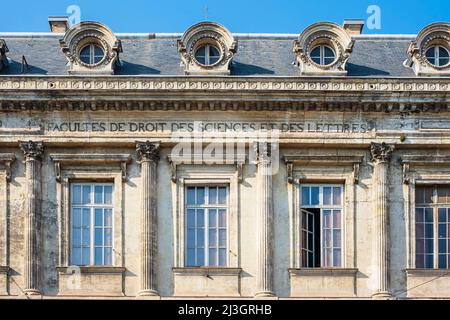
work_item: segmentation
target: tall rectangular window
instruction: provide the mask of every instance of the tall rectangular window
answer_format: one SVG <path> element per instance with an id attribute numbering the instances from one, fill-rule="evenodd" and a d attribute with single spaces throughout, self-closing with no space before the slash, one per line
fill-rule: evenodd
<path id="1" fill-rule="evenodd" d="M 228 258 L 228 234 L 229 190 L 228 186 L 187 186 L 185 193 L 185 256 L 185 263 L 187 267 L 200 266 L 226 266 Z"/>
<path id="2" fill-rule="evenodd" d="M 416 268 L 432 268 L 446 269 L 450 267 L 450 186 L 442 185 L 437 185 L 433 186 L 422 186 L 416 187 L 415 194 L 415 200 L 416 204 L 415 213 L 415 220 Z"/>
<path id="3" fill-rule="evenodd" d="M 300 193 L 300 205 L 301 259 L 302 267 L 312 268 L 327 267 L 341 267 L 342 263 L 342 222 L 343 200 L 343 187 L 340 185 L 302 185 Z"/>
<path id="4" fill-rule="evenodd" d="M 71 187 L 71 264 L 80 266 L 89 265 L 112 265 L 113 239 L 113 184 L 99 183 L 73 183 Z"/>

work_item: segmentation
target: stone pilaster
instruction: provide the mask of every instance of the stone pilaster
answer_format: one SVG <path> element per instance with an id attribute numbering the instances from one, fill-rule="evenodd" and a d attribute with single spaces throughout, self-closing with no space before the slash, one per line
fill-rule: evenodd
<path id="1" fill-rule="evenodd" d="M 257 286 L 256 297 L 274 297 L 273 286 L 273 249 L 272 245 L 273 233 L 273 215 L 272 174 L 271 151 L 271 143 L 259 143 L 255 145 L 256 149 L 257 163 L 257 236 L 258 245 L 257 252 L 258 257 Z"/>
<path id="2" fill-rule="evenodd" d="M 159 159 L 159 155 L 160 145 L 148 141 L 144 143 L 137 143 L 136 149 L 141 166 L 141 178 L 142 182 L 141 193 L 141 284 L 139 296 L 159 296 L 156 286 L 156 275 L 157 235 L 157 188 L 156 184 L 157 180 L 157 163 Z"/>
<path id="3" fill-rule="evenodd" d="M 40 270 L 41 266 L 40 247 L 41 203 L 41 168 L 43 152 L 43 146 L 42 142 L 36 142 L 31 141 L 20 143 L 20 147 L 24 153 L 25 160 L 27 188 L 25 212 L 25 228 L 24 232 L 25 238 L 24 267 L 24 293 L 30 295 L 37 295 L 41 294 L 40 287 Z"/>
<path id="4" fill-rule="evenodd" d="M 389 240 L 390 236 L 389 227 L 389 206 L 388 202 L 389 186 L 389 163 L 394 149 L 391 145 L 371 143 L 371 159 L 374 164 L 373 182 L 374 194 L 374 215 L 373 219 L 374 227 L 373 231 L 374 247 L 374 266 L 376 274 L 376 290 L 372 298 L 388 298 L 392 296 L 389 290 Z"/>

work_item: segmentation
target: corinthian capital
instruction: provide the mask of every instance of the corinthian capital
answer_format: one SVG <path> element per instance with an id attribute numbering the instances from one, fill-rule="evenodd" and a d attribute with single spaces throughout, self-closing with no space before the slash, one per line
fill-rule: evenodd
<path id="1" fill-rule="evenodd" d="M 139 161 L 157 161 L 159 158 L 160 144 L 158 143 L 152 143 L 149 141 L 145 141 L 147 142 L 137 142 L 136 147 L 136 149 L 138 156 Z"/>
<path id="2" fill-rule="evenodd" d="M 29 140 L 31 141 L 25 142 L 21 142 L 20 145 L 21 150 L 24 152 L 25 158 L 26 161 L 30 161 L 34 160 L 36 161 L 40 161 L 42 160 L 43 152 L 43 143 L 41 142 L 36 142 Z"/>
<path id="3" fill-rule="evenodd" d="M 380 163 L 389 162 L 391 158 L 393 152 L 395 148 L 393 145 L 387 145 L 387 144 L 383 142 L 384 143 L 371 143 L 370 152 L 371 150 L 371 161 L 373 162 Z"/>
<path id="4" fill-rule="evenodd" d="M 255 142 L 253 146 L 257 161 L 270 161 L 272 154 L 272 144 L 268 142 Z"/>

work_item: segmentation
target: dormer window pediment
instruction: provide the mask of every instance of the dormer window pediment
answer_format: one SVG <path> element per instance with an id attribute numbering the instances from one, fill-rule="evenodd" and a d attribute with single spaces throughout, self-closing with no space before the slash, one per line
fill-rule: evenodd
<path id="1" fill-rule="evenodd" d="M 314 76 L 345 76 L 347 73 L 346 68 L 346 64 L 353 50 L 354 42 L 349 34 L 341 27 L 336 24 L 327 22 L 322 22 L 311 25 L 300 34 L 299 39 L 294 42 L 294 52 L 296 55 L 296 64 L 300 69 L 301 75 Z"/>
<path id="2" fill-rule="evenodd" d="M 120 54 L 122 51 L 121 41 L 117 39 L 112 31 L 108 27 L 96 22 L 81 22 L 81 23 L 69 29 L 60 43 L 62 51 L 69 62 L 69 68 L 68 72 L 71 74 L 113 74 Z"/>
<path id="3" fill-rule="evenodd" d="M 417 76 L 450 76 L 450 23 L 434 23 L 424 28 L 418 35 L 416 39 L 412 41 L 408 49 L 408 53 L 412 62 L 412 67 Z"/>
<path id="4" fill-rule="evenodd" d="M 189 28 L 178 42 L 178 50 L 181 56 L 181 59 L 185 69 L 185 74 L 214 75 L 225 75 L 230 74 L 229 66 L 234 55 L 237 49 L 237 43 L 230 32 L 226 28 L 219 24 L 211 22 L 201 22 Z"/>

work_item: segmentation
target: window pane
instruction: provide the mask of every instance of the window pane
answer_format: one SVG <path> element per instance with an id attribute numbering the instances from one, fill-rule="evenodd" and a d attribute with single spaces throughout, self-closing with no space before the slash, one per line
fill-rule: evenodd
<path id="1" fill-rule="evenodd" d="M 197 209 L 196 214 L 197 212 L 197 227 L 204 227 L 204 218 L 205 220 L 204 213 L 204 209 Z"/>
<path id="2" fill-rule="evenodd" d="M 192 205 L 195 204 L 195 187 L 188 187 L 187 189 L 186 198 L 186 202 L 188 205 Z"/>
<path id="3" fill-rule="evenodd" d="M 341 231 L 339 230 L 334 230 L 333 233 L 333 247 L 341 247 Z"/>
<path id="4" fill-rule="evenodd" d="M 334 249 L 333 252 L 333 266 L 336 267 L 340 267 L 341 265 L 341 249 Z"/>
<path id="5" fill-rule="evenodd" d="M 433 211 L 433 209 L 431 208 L 425 208 L 425 222 L 432 223 L 434 222 Z"/>
<path id="6" fill-rule="evenodd" d="M 334 60 L 334 56 L 333 58 L 324 58 L 324 65 L 329 65 L 333 63 L 335 59 Z"/>
<path id="7" fill-rule="evenodd" d="M 203 187 L 197 187 L 196 192 L 197 197 L 196 202 L 198 204 L 205 204 L 205 188 Z"/>
<path id="8" fill-rule="evenodd" d="M 94 198 L 95 204 L 102 204 L 103 202 L 103 186 L 100 186 L 96 185 L 95 187 L 94 185 Z"/>
<path id="9" fill-rule="evenodd" d="M 341 205 L 341 188 L 339 187 L 333 187 L 333 204 L 336 205 Z"/>
<path id="10" fill-rule="evenodd" d="M 108 185 L 110 186 L 104 186 L 104 203 L 107 204 L 112 204 L 112 186 Z"/>
<path id="11" fill-rule="evenodd" d="M 88 64 L 90 64 L 90 45 L 88 45 L 80 51 L 80 60 L 85 63 Z"/>
<path id="12" fill-rule="evenodd" d="M 308 187 L 302 187 L 301 190 L 301 205 L 310 205 L 310 188 Z"/>
<path id="13" fill-rule="evenodd" d="M 429 49 L 426 52 L 426 57 L 429 58 L 434 58 L 435 54 L 435 48 L 433 47 Z"/>
<path id="14" fill-rule="evenodd" d="M 214 209 L 209 209 L 209 227 L 216 227 L 217 223 L 216 218 L 216 210 Z"/>
<path id="15" fill-rule="evenodd" d="M 225 187 L 219 187 L 219 191 L 218 193 L 219 199 L 218 203 L 221 204 L 227 204 L 227 188 Z"/>
<path id="16" fill-rule="evenodd" d="M 112 248 L 106 248 L 104 249 L 105 255 L 104 260 L 105 258 L 104 264 L 107 265 L 112 265 Z"/>
<path id="17" fill-rule="evenodd" d="M 210 187 L 209 190 L 209 204 L 217 204 L 217 188 L 215 187 Z"/>
<path id="18" fill-rule="evenodd" d="M 319 58 L 319 63 L 320 61 L 320 46 L 312 50 L 310 56 L 311 54 L 311 58 Z"/>
<path id="19" fill-rule="evenodd" d="M 326 205 L 330 205 L 333 203 L 331 202 L 332 188 L 330 187 L 324 187 L 323 190 L 323 204 Z"/>
<path id="20" fill-rule="evenodd" d="M 438 186 L 437 189 L 438 203 L 446 204 L 450 203 L 450 188 L 446 186 Z"/>
<path id="21" fill-rule="evenodd" d="M 101 247 L 99 248 L 95 248 L 94 255 L 94 260 L 95 265 L 102 265 L 103 263 L 103 251 Z"/>
<path id="22" fill-rule="evenodd" d="M 334 58 L 334 52 L 330 47 L 326 46 L 325 45 L 324 50 L 325 57 L 330 58 Z"/>
<path id="23" fill-rule="evenodd" d="M 339 210 L 334 210 L 333 213 L 333 227 L 336 228 L 341 228 L 341 211 Z"/>
<path id="24" fill-rule="evenodd" d="M 439 47 L 439 54 L 440 58 L 448 58 L 449 56 L 449 52 L 443 47 Z"/>
<path id="25" fill-rule="evenodd" d="M 227 226 L 227 215 L 226 210 L 222 210 L 224 209 L 220 210 L 219 211 L 219 227 L 226 228 Z"/>
<path id="26" fill-rule="evenodd" d="M 424 268 L 425 266 L 424 259 L 424 255 L 420 254 L 416 254 L 416 268 Z"/>
<path id="27" fill-rule="evenodd" d="M 444 254 L 447 253 L 447 240 L 445 239 L 441 239 L 443 240 L 438 240 L 438 253 Z"/>
<path id="28" fill-rule="evenodd" d="M 323 224 L 324 228 L 331 228 L 332 226 L 332 217 L 331 210 L 323 210 Z"/>
<path id="29" fill-rule="evenodd" d="M 217 249 L 209 249 L 209 265 L 211 266 L 215 266 L 217 263 L 217 259 L 216 257 L 217 253 Z"/>
<path id="30" fill-rule="evenodd" d="M 75 227 L 81 227 L 82 223 L 81 209 L 77 208 L 74 208 L 72 211 L 72 226 Z"/>
<path id="31" fill-rule="evenodd" d="M 187 229 L 186 240 L 188 249 L 189 248 L 195 248 L 195 229 Z"/>
<path id="32" fill-rule="evenodd" d="M 424 209 L 422 208 L 416 208 L 416 215 L 415 217 L 416 223 L 423 222 L 424 222 Z"/>
<path id="33" fill-rule="evenodd" d="M 112 229 L 110 228 L 105 228 L 104 233 L 104 245 L 107 246 L 112 246 Z"/>
<path id="34" fill-rule="evenodd" d="M 331 229 L 324 229 L 324 248 L 330 248 L 332 246 L 331 239 Z"/>
<path id="35" fill-rule="evenodd" d="M 227 233 L 225 229 L 220 229 L 219 232 L 219 247 L 226 247 L 226 239 Z"/>
<path id="36" fill-rule="evenodd" d="M 209 229 L 209 247 L 216 247 L 217 239 L 217 233 L 215 229 Z"/>
<path id="37" fill-rule="evenodd" d="M 323 263 L 324 267 L 328 267 L 332 266 L 332 249 L 325 249 L 324 252 L 324 259 Z"/>
<path id="38" fill-rule="evenodd" d="M 90 213 L 90 209 L 88 208 L 84 208 L 82 212 L 83 212 L 83 216 L 82 225 L 84 227 L 90 227 L 91 223 L 90 218 L 91 220 Z"/>
<path id="39" fill-rule="evenodd" d="M 200 266 L 204 266 L 205 264 L 205 252 L 203 248 L 199 249 L 197 249 L 197 261 L 196 265 Z"/>
<path id="40" fill-rule="evenodd" d="M 193 249 L 187 249 L 186 254 L 186 262 L 187 266 L 195 266 L 195 250 Z"/>
<path id="41" fill-rule="evenodd" d="M 110 209 L 105 209 L 104 212 L 104 226 L 112 227 L 112 210 Z"/>
<path id="42" fill-rule="evenodd" d="M 79 185 L 74 185 L 72 189 L 72 204 L 81 204 L 81 186 Z"/>
<path id="43" fill-rule="evenodd" d="M 81 248 L 74 247 L 73 249 L 72 247 L 72 264 L 77 265 L 82 265 Z"/>
<path id="44" fill-rule="evenodd" d="M 72 231 L 72 246 L 75 247 L 80 247 L 81 245 L 81 228 L 73 228 Z"/>
<path id="45" fill-rule="evenodd" d="M 311 205 L 319 205 L 319 194 L 320 188 L 318 187 L 312 187 L 311 190 Z"/>
<path id="46" fill-rule="evenodd" d="M 425 235 L 424 230 L 424 224 L 420 223 L 416 224 L 416 238 L 424 238 Z"/>
<path id="47" fill-rule="evenodd" d="M 95 226 L 103 226 L 103 210 L 99 208 L 96 208 L 94 211 L 94 220 Z"/>
<path id="48" fill-rule="evenodd" d="M 426 239 L 425 242 L 425 252 L 429 254 L 435 253 L 434 252 L 434 244 L 433 239 Z"/>
<path id="49" fill-rule="evenodd" d="M 445 208 L 439 208 L 438 211 L 438 222 L 446 222 L 447 220 L 447 209 Z"/>
<path id="50" fill-rule="evenodd" d="M 187 217 L 186 221 L 187 225 L 188 228 L 192 228 L 195 227 L 195 209 L 188 209 L 187 212 Z"/>
<path id="51" fill-rule="evenodd" d="M 227 262 L 226 261 L 226 249 L 219 249 L 219 260 L 218 265 L 221 266 L 226 266 Z"/>
<path id="52" fill-rule="evenodd" d="M 438 268 L 443 268 L 441 269 L 447 268 L 447 255 L 442 255 L 442 254 L 438 256 Z"/>
<path id="53" fill-rule="evenodd" d="M 205 246 L 205 233 L 203 228 L 199 228 L 201 229 L 197 229 L 197 238 L 196 247 L 199 248 L 204 248 Z"/>
<path id="54" fill-rule="evenodd" d="M 90 228 L 83 228 L 82 231 L 82 245 L 85 246 L 89 247 L 90 245 Z"/>
<path id="55" fill-rule="evenodd" d="M 425 268 L 433 268 L 434 263 L 433 259 L 433 255 L 426 255 L 425 258 Z"/>
<path id="56" fill-rule="evenodd" d="M 94 232 L 95 238 L 94 238 L 95 240 L 94 245 L 99 246 L 103 245 L 103 230 L 100 228 L 95 228 L 95 234 Z"/>
<path id="57" fill-rule="evenodd" d="M 89 265 L 90 263 L 90 248 L 83 248 L 82 251 L 82 265 Z"/>
<path id="58" fill-rule="evenodd" d="M 420 239 L 417 239 L 416 242 L 416 253 L 422 254 L 425 253 L 425 244 L 424 240 Z"/>
<path id="59" fill-rule="evenodd" d="M 438 225 L 438 238 L 447 238 L 447 225 L 442 223 Z"/>
<path id="60" fill-rule="evenodd" d="M 83 197 L 82 202 L 83 204 L 87 204 L 91 203 L 90 194 L 90 186 L 84 186 L 82 187 Z"/>

